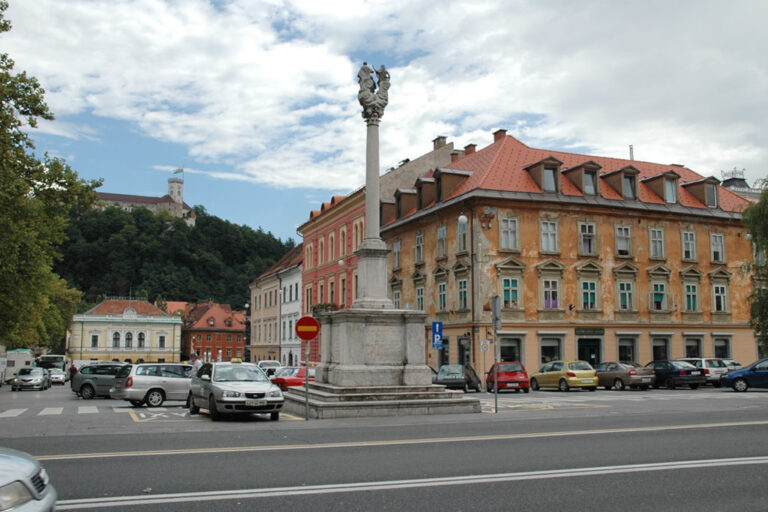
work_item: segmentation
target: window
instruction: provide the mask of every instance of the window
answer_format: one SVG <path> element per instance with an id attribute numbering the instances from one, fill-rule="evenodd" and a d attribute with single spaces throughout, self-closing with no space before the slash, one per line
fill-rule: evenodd
<path id="1" fill-rule="evenodd" d="M 696 239 L 695 232 L 691 231 L 682 231 L 683 255 L 683 259 L 685 260 L 696 261 Z"/>
<path id="2" fill-rule="evenodd" d="M 113 337 L 113 342 L 112 347 L 115 348 L 119 348 L 120 346 L 120 333 L 118 332 L 114 332 Z"/>
<path id="3" fill-rule="evenodd" d="M 717 185 L 710 183 L 706 185 L 706 206 L 713 208 L 717 207 Z"/>
<path id="4" fill-rule="evenodd" d="M 209 343 L 211 342 L 211 334 L 207 334 L 206 337 L 206 342 Z"/>
<path id="5" fill-rule="evenodd" d="M 460 279 L 458 282 L 458 310 L 464 310 L 468 309 L 467 283 L 467 279 Z"/>
<path id="6" fill-rule="evenodd" d="M 596 301 L 596 281 L 582 281 L 582 309 L 587 310 L 593 310 L 597 308 Z"/>
<path id="7" fill-rule="evenodd" d="M 447 286 L 445 282 L 439 282 L 438 285 L 438 311 L 445 311 L 447 308 Z"/>
<path id="8" fill-rule="evenodd" d="M 91 348 L 97 348 L 99 339 L 98 335 L 92 335 L 91 338 Z"/>
<path id="9" fill-rule="evenodd" d="M 541 252 L 556 252 L 558 247 L 557 228 L 557 221 L 542 220 L 540 225 L 541 233 Z"/>
<path id="10" fill-rule="evenodd" d="M 346 277 L 342 276 L 340 279 L 340 305 L 343 306 L 346 304 Z"/>
<path id="11" fill-rule="evenodd" d="M 424 310 L 424 288 L 425 287 L 421 286 L 416 288 L 416 309 L 422 311 Z"/>
<path id="12" fill-rule="evenodd" d="M 652 286 L 651 309 L 655 311 L 663 311 L 667 310 L 666 285 L 663 283 L 653 283 Z"/>
<path id="13" fill-rule="evenodd" d="M 726 285 L 722 284 L 713 285 L 714 312 L 726 312 L 729 310 L 728 305 L 727 289 Z"/>
<path id="14" fill-rule="evenodd" d="M 400 290 L 394 290 L 393 293 L 393 298 L 394 308 L 396 309 L 400 309 L 401 305 L 401 294 Z"/>
<path id="15" fill-rule="evenodd" d="M 634 309 L 633 296 L 633 283 L 629 281 L 621 281 L 618 283 L 619 297 L 619 309 L 625 311 L 629 311 Z"/>
<path id="16" fill-rule="evenodd" d="M 399 269 L 401 266 L 401 244 L 400 240 L 393 241 L 393 269 Z"/>
<path id="17" fill-rule="evenodd" d="M 131 348 L 132 346 L 133 337 L 132 333 L 128 332 L 130 333 L 126 333 L 125 338 L 125 348 Z"/>
<path id="18" fill-rule="evenodd" d="M 308 286 L 305 290 L 305 311 L 309 313 L 312 309 L 313 304 L 312 297 L 312 288 Z"/>
<path id="19" fill-rule="evenodd" d="M 544 309 L 558 309 L 559 305 L 558 300 L 558 287 L 559 281 L 552 279 L 546 279 L 543 281 L 544 297 Z"/>
<path id="20" fill-rule="evenodd" d="M 542 187 L 543 191 L 551 192 L 555 192 L 557 190 L 556 185 L 556 172 L 558 171 L 554 168 L 547 167 L 543 169 L 543 185 Z"/>
<path id="21" fill-rule="evenodd" d="M 715 338 L 714 343 L 714 347 L 715 351 L 714 356 L 717 358 L 730 358 L 730 340 L 727 338 Z"/>
<path id="22" fill-rule="evenodd" d="M 423 263 L 424 259 L 424 236 L 423 232 L 418 232 L 415 236 L 415 250 L 414 257 L 415 263 L 419 264 Z"/>
<path id="23" fill-rule="evenodd" d="M 561 359 L 561 352 L 560 347 L 561 343 L 559 338 L 542 338 L 540 342 L 541 364 L 545 364 L 551 361 Z"/>
<path id="24" fill-rule="evenodd" d="M 293 339 L 295 334 L 293 324 L 293 320 L 289 320 L 288 325 L 288 330 L 286 336 L 289 339 Z"/>
<path id="25" fill-rule="evenodd" d="M 502 281 L 503 305 L 504 308 L 518 308 L 518 294 L 519 290 L 518 283 L 518 279 L 514 278 L 504 278 Z"/>
<path id="26" fill-rule="evenodd" d="M 282 340 L 285 340 L 286 338 L 286 322 L 284 321 L 282 321 L 281 336 Z"/>
<path id="27" fill-rule="evenodd" d="M 711 262 L 725 262 L 725 252 L 724 235 L 720 234 L 712 233 L 710 235 L 711 257 Z"/>
<path id="28" fill-rule="evenodd" d="M 329 253 L 329 261 L 333 261 L 335 258 L 335 237 L 333 233 L 332 232 L 329 236 L 329 245 L 328 249 Z"/>
<path id="29" fill-rule="evenodd" d="M 518 218 L 502 218 L 500 222 L 500 233 L 501 239 L 500 243 L 501 249 L 511 250 L 515 250 L 519 249 L 518 230 Z"/>
<path id="30" fill-rule="evenodd" d="M 676 179 L 672 178 L 665 178 L 664 182 L 665 188 L 665 201 L 668 203 L 677 203 L 677 186 Z"/>
<path id="31" fill-rule="evenodd" d="M 339 255 L 343 257 L 346 253 L 346 227 L 345 229 L 344 227 L 340 229 L 340 236 Z"/>
<path id="32" fill-rule="evenodd" d="M 659 228 L 650 228 L 650 257 L 657 259 L 664 259 L 664 233 L 663 229 Z"/>
<path id="33" fill-rule="evenodd" d="M 636 195 L 635 194 L 635 176 L 625 175 L 623 179 L 623 194 L 625 199 L 635 199 Z"/>
<path id="34" fill-rule="evenodd" d="M 319 241 L 318 246 L 318 264 L 323 264 L 325 261 L 325 242 L 323 238 L 322 237 Z"/>
<path id="35" fill-rule="evenodd" d="M 231 358 L 231 348 L 227 348 L 226 351 L 226 356 L 227 358 Z"/>
<path id="36" fill-rule="evenodd" d="M 596 232 L 595 234 L 596 227 L 594 223 L 579 223 L 579 253 L 583 255 L 592 255 L 596 254 Z"/>
<path id="37" fill-rule="evenodd" d="M 698 288 L 697 284 L 693 283 L 686 283 L 684 286 L 685 311 L 689 312 L 693 312 L 698 311 Z"/>
<path id="38" fill-rule="evenodd" d="M 438 259 L 446 257 L 446 237 L 447 239 L 446 231 L 447 231 L 445 226 L 439 226 L 437 230 L 436 256 Z"/>
<path id="39" fill-rule="evenodd" d="M 325 301 L 324 286 L 323 282 L 319 283 L 318 296 L 318 303 L 323 304 Z"/>
<path id="40" fill-rule="evenodd" d="M 701 340 L 697 338 L 685 338 L 685 357 L 694 358 L 702 357 L 701 350 Z"/>
<path id="41" fill-rule="evenodd" d="M 140 348 L 145 348 L 145 332 L 144 334 L 143 332 L 138 334 L 138 343 L 137 347 Z"/>
<path id="42" fill-rule="evenodd" d="M 583 194 L 596 195 L 596 186 L 595 188 L 596 180 L 596 175 L 595 171 L 584 171 L 584 187 Z"/>
<path id="43" fill-rule="evenodd" d="M 467 251 L 467 223 L 459 221 L 457 224 L 457 252 L 463 252 Z"/>
<path id="44" fill-rule="evenodd" d="M 628 226 L 616 226 L 616 252 L 618 256 L 631 256 L 631 228 Z"/>
<path id="45" fill-rule="evenodd" d="M 159 335 L 158 340 L 158 348 L 163 349 L 165 349 L 165 345 L 166 341 L 165 339 L 165 335 Z"/>
<path id="46" fill-rule="evenodd" d="M 332 279 L 329 283 L 329 302 L 335 304 L 335 283 Z"/>
<path id="47" fill-rule="evenodd" d="M 621 361 L 632 362 L 636 360 L 635 356 L 635 352 L 636 338 L 619 338 L 619 360 Z"/>

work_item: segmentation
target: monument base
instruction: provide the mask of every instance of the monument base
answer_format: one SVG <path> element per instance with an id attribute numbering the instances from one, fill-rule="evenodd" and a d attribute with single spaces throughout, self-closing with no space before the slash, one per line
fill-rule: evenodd
<path id="1" fill-rule="evenodd" d="M 342 387 L 325 384 L 309 383 L 309 418 L 316 419 L 421 415 L 476 413 L 481 412 L 479 399 L 467 397 L 462 391 L 451 391 L 437 385 L 419 386 L 378 386 Z M 304 418 L 307 411 L 305 389 L 301 386 L 289 388 L 284 394 L 285 398 L 284 412 Z"/>

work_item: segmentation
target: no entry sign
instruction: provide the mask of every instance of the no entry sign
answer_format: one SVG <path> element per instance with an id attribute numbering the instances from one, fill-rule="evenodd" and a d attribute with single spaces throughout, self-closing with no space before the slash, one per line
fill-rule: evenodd
<path id="1" fill-rule="evenodd" d="M 319 331 L 319 323 L 312 317 L 308 316 L 304 316 L 297 321 L 296 324 L 295 329 L 297 336 L 303 340 L 308 341 L 314 339 L 317 335 Z"/>

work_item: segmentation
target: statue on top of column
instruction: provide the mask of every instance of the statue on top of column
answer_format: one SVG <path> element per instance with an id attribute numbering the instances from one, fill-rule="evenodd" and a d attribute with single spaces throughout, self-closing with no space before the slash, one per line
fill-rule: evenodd
<path id="1" fill-rule="evenodd" d="M 360 89 L 358 96 L 359 101 L 363 109 L 362 116 L 365 120 L 369 121 L 373 120 L 378 121 L 383 115 L 384 109 L 388 103 L 388 90 L 390 86 L 390 76 L 383 63 L 377 71 L 368 66 L 366 61 L 358 72 L 358 77 Z M 372 78 L 373 73 L 376 74 L 378 84 Z M 377 84 L 378 86 L 378 92 L 376 89 Z"/>

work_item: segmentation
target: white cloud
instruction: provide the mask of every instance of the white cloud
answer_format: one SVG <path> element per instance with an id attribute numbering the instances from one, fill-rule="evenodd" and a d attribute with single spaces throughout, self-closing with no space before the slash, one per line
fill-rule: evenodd
<path id="1" fill-rule="evenodd" d="M 309 186 L 327 190 L 354 189 L 364 181 L 365 128 L 356 99 L 355 75 L 362 59 L 388 64 L 392 78 L 390 101 L 381 125 L 381 167 L 425 153 L 435 135 L 446 135 L 458 145 L 490 143 L 492 129 L 505 128 L 531 146 L 589 148 L 597 154 L 623 157 L 634 143 L 637 159 L 684 164 L 704 174 L 717 174 L 719 170 L 746 166 L 749 178 L 765 177 L 768 161 L 764 135 L 768 130 L 768 69 L 762 23 L 768 13 L 768 4 L 744 1 L 619 2 L 385 1 L 328 3 L 309 0 L 212 2 L 201 0 L 40 0 L 13 3 L 7 13 L 15 28 L 2 39 L 19 67 L 38 77 L 49 92 L 48 101 L 61 120 L 47 133 L 80 138 L 89 131 L 66 122 L 69 115 L 90 114 L 130 121 L 150 137 L 185 145 L 194 159 L 220 171 L 204 171 L 223 179 L 244 179 L 277 187 Z"/>

